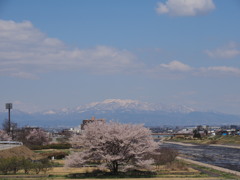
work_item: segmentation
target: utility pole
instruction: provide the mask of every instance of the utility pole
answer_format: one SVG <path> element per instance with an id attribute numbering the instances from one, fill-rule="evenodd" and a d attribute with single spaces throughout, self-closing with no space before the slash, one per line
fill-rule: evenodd
<path id="1" fill-rule="evenodd" d="M 8 133 L 10 136 L 11 132 L 11 124 L 10 115 L 10 111 L 12 108 L 12 103 L 6 103 L 6 109 L 8 109 Z"/>

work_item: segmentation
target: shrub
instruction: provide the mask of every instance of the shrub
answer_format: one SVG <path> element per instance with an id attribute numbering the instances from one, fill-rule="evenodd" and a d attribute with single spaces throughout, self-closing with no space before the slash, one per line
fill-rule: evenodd
<path id="1" fill-rule="evenodd" d="M 22 167 L 22 158 L 15 157 L 11 157 L 13 158 L 10 158 L 9 167 L 10 167 L 10 171 L 14 171 L 13 172 L 15 175 L 19 169 L 20 170 Z"/>
<path id="2" fill-rule="evenodd" d="M 55 144 L 41 145 L 34 145 L 30 146 L 30 149 L 34 150 L 49 149 L 69 149 L 71 148 L 71 144 L 67 143 L 58 143 L 60 144 Z"/>
<path id="3" fill-rule="evenodd" d="M 41 171 L 45 173 L 51 169 L 53 165 L 48 159 L 44 159 L 33 163 L 33 169 L 37 175 L 38 174 L 41 172 Z"/>
<path id="4" fill-rule="evenodd" d="M 167 168 L 174 171 L 175 170 L 187 170 L 188 169 L 186 165 L 187 164 L 182 163 L 184 162 L 178 161 L 173 161 L 175 162 L 170 164 L 169 162 L 166 166 Z"/>
<path id="5" fill-rule="evenodd" d="M 67 143 L 60 143 L 58 144 L 52 144 L 46 145 L 46 148 L 44 149 L 70 149 L 71 148 L 71 144 Z"/>
<path id="6" fill-rule="evenodd" d="M 16 174 L 18 170 L 22 169 L 23 165 L 22 167 L 22 161 L 23 157 L 13 157 L 9 158 L 2 158 L 0 162 L 0 171 L 4 174 L 8 174 L 10 172 L 14 173 L 15 174 Z"/>
<path id="7" fill-rule="evenodd" d="M 173 162 L 176 158 L 178 154 L 178 153 L 175 149 L 167 148 L 160 148 L 162 149 L 158 149 L 152 156 L 153 160 L 154 158 L 155 164 L 157 169 L 159 170 L 160 165 L 167 165 L 165 164 Z"/>
<path id="8" fill-rule="evenodd" d="M 23 169 L 25 174 L 29 174 L 29 173 L 33 168 L 33 162 L 29 159 L 22 158 L 21 162 L 22 168 Z"/>
<path id="9" fill-rule="evenodd" d="M 0 171 L 1 173 L 6 175 L 7 174 L 9 173 L 10 169 L 10 159 L 8 158 L 6 159 L 0 159 Z"/>

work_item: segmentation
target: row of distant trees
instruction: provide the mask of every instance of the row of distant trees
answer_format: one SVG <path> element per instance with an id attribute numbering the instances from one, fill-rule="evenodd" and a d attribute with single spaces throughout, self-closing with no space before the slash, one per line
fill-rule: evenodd
<path id="1" fill-rule="evenodd" d="M 36 161 L 33 161 L 29 159 L 27 159 L 23 157 L 10 157 L 8 158 L 2 158 L 0 162 L 0 172 L 3 174 L 7 174 L 11 173 L 16 174 L 18 171 L 23 170 L 25 174 L 33 173 L 38 174 L 41 172 L 43 172 L 45 173 L 52 168 L 52 164 L 48 159 L 44 159 Z"/>

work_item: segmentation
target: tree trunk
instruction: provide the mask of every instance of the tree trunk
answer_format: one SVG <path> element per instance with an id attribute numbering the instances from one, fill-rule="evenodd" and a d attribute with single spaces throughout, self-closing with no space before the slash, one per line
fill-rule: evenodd
<path id="1" fill-rule="evenodd" d="M 114 175 L 117 175 L 118 173 L 118 162 L 117 161 L 113 161 L 112 164 L 112 169 L 111 170 Z"/>

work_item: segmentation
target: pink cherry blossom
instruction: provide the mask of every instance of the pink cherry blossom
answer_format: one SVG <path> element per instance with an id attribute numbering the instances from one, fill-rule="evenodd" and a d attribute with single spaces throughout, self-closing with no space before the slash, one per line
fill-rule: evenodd
<path id="1" fill-rule="evenodd" d="M 123 170 L 137 168 L 141 168 L 150 169 L 154 161 L 151 159 L 146 159 L 146 155 L 153 152 L 154 150 L 158 148 L 158 143 L 154 142 L 154 141 L 151 135 L 151 131 L 142 125 L 122 124 L 114 122 L 106 123 L 97 122 L 93 122 L 85 126 L 84 131 L 80 135 L 76 135 L 72 137 L 71 142 L 73 147 L 81 149 L 81 151 L 72 153 L 71 155 L 66 158 L 65 166 L 70 167 L 77 167 L 82 166 L 90 162 L 100 162 L 102 166 L 109 169 L 113 173 L 118 173 L 119 170 Z"/>

